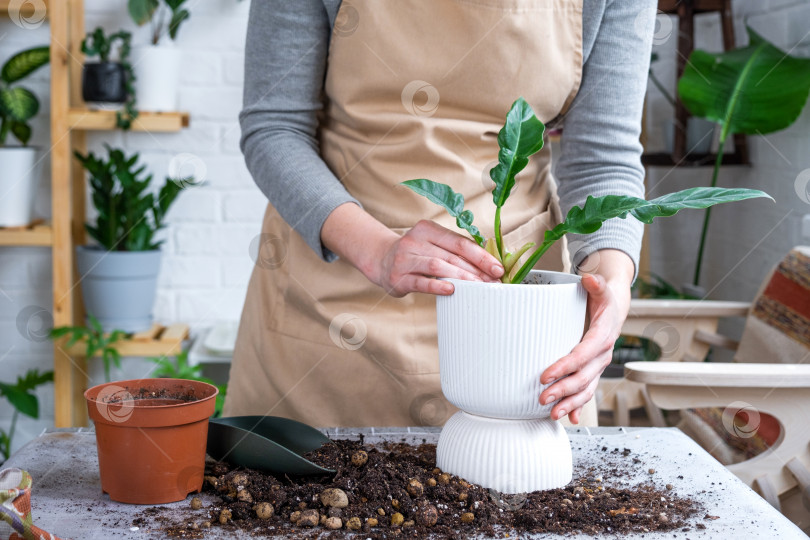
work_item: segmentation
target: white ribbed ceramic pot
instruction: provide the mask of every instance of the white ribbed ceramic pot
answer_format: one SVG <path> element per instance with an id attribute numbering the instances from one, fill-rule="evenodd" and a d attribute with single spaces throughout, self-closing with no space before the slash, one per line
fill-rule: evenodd
<path id="1" fill-rule="evenodd" d="M 540 384 L 540 376 L 547 367 L 571 351 L 583 335 L 587 295 L 579 276 L 549 271 L 532 271 L 524 284 L 485 283 L 450 279 L 456 289 L 453 295 L 437 297 L 437 315 L 441 386 L 445 397 L 458 408 L 472 414 L 503 419 L 536 419 L 548 417 L 553 404 L 541 406 L 538 397 L 546 386 Z"/>
<path id="2" fill-rule="evenodd" d="M 461 410 L 448 420 L 441 433 L 437 447 L 437 466 L 442 470 L 501 493 L 520 493 L 562 487 L 572 479 L 572 459 L 569 439 L 563 427 L 549 416 L 552 405 L 540 406 L 539 397 L 545 386 L 540 384 L 540 376 L 546 368 L 573 349 L 581 339 L 584 329 L 587 296 L 579 276 L 547 271 L 533 271 L 523 284 L 517 285 L 450 280 L 455 286 L 454 295 L 437 298 L 438 332 L 441 386 L 446 398 Z"/>

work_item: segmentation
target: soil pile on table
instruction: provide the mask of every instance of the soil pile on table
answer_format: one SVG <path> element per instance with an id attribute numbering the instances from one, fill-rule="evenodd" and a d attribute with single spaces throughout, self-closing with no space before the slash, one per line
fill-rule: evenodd
<path id="1" fill-rule="evenodd" d="M 215 527 L 250 532 L 258 536 L 285 535 L 296 538 L 339 538 L 358 533 L 364 538 L 466 538 L 480 534 L 501 538 L 504 534 L 543 532 L 592 534 L 684 530 L 706 528 L 701 524 L 690 525 L 687 520 L 699 513 L 699 506 L 690 499 L 675 495 L 670 484 L 662 489 L 650 482 L 624 487 L 607 486 L 610 480 L 629 475 L 629 471 L 641 465 L 628 452 L 602 450 L 616 459 L 602 461 L 599 466 L 585 471 L 564 488 L 519 495 L 505 495 L 472 484 L 435 468 L 435 444 L 411 445 L 395 442 L 371 448 L 360 441 L 337 440 L 306 456 L 316 464 L 338 471 L 334 476 L 293 478 L 233 467 L 225 463 L 208 463 L 203 491 L 215 494 L 218 503 L 201 509 L 199 500 L 192 500 L 187 521 L 181 524 L 165 524 L 161 532 L 173 537 L 204 538 L 206 530 Z"/>

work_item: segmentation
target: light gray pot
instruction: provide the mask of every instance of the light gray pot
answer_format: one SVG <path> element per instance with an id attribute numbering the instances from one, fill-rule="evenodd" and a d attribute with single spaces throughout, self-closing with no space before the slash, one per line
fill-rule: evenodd
<path id="1" fill-rule="evenodd" d="M 131 333 L 149 329 L 152 323 L 152 312 L 156 293 L 157 279 L 161 258 L 161 250 L 156 250 L 137 252 L 117 252 L 89 246 L 77 246 L 76 250 L 78 270 L 86 314 L 91 314 L 99 320 L 105 332 L 117 329 Z"/>

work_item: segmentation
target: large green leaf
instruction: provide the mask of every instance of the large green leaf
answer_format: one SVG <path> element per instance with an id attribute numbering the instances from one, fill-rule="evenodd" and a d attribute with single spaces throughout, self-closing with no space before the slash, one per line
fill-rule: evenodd
<path id="1" fill-rule="evenodd" d="M 24 414 L 33 418 L 38 418 L 39 413 L 38 404 L 38 400 L 36 396 L 21 388 L 15 385 L 10 385 L 6 383 L 0 383 L 0 393 L 19 411 Z"/>
<path id="2" fill-rule="evenodd" d="M 490 172 L 490 176 L 495 184 L 493 191 L 493 201 L 499 209 L 507 200 L 515 183 L 515 176 L 527 166 L 529 156 L 543 148 L 543 135 L 545 127 L 541 121 L 537 118 L 529 104 L 522 98 L 518 98 L 513 104 L 507 115 L 505 125 L 499 132 L 498 139 L 500 150 L 498 156 L 498 163 Z"/>
<path id="3" fill-rule="evenodd" d="M 427 198 L 432 202 L 446 209 L 451 216 L 456 218 L 456 223 L 458 227 L 468 231 L 478 244 L 484 246 L 484 240 L 480 233 L 479 229 L 473 224 L 473 213 L 469 210 L 464 210 L 464 198 L 462 194 L 456 192 L 450 187 L 446 185 L 426 179 L 416 179 L 402 182 L 401 183 L 416 193 Z"/>
<path id="4" fill-rule="evenodd" d="M 750 44 L 746 47 L 726 52 L 714 54 L 696 50 L 691 54 L 678 85 L 678 92 L 683 103 L 692 114 L 722 124 L 722 141 L 729 134 L 736 133 L 753 134 L 765 134 L 786 128 L 797 119 L 810 93 L 810 59 L 791 56 L 773 45 L 749 28 Z"/>
<path id="5" fill-rule="evenodd" d="M 644 223 L 652 223 L 654 218 L 671 216 L 684 209 L 698 209 L 707 208 L 717 204 L 770 196 L 759 190 L 736 188 L 731 189 L 723 188 L 696 187 L 665 195 L 648 201 L 640 198 L 618 195 L 610 195 L 599 197 L 589 196 L 582 208 L 576 206 L 571 209 L 563 222 L 545 233 L 544 242 L 524 264 L 512 279 L 513 283 L 520 283 L 549 247 L 567 233 L 590 234 L 599 229 L 606 220 L 614 218 L 626 218 L 629 214 Z"/>
<path id="6" fill-rule="evenodd" d="M 137 25 L 141 26 L 150 21 L 154 13 L 157 9 L 159 5 L 159 0 L 128 0 L 128 8 L 130 15 Z"/>
<path id="7" fill-rule="evenodd" d="M 4 64 L 0 73 L 0 78 L 6 83 L 11 83 L 19 80 L 27 76 L 49 62 L 49 46 L 41 46 L 22 51 L 13 56 Z"/>
<path id="8" fill-rule="evenodd" d="M 11 119 L 18 122 L 25 122 L 34 116 L 39 111 L 39 102 L 35 95 L 29 90 L 19 86 L 12 88 L 6 88 L 0 89 L 0 110 Z"/>

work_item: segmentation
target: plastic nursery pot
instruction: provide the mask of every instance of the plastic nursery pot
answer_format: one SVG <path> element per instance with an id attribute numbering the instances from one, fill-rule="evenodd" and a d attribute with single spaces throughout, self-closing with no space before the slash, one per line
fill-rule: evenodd
<path id="1" fill-rule="evenodd" d="M 138 379 L 107 383 L 90 388 L 85 393 L 89 415 L 95 425 L 101 485 L 102 489 L 114 501 L 136 504 L 161 504 L 182 500 L 191 492 L 199 492 L 202 487 L 209 417 L 214 413 L 217 388 L 207 383 L 180 379 Z"/>
<path id="2" fill-rule="evenodd" d="M 521 493 L 564 486 L 572 479 L 572 458 L 569 439 L 561 425 L 548 417 L 553 404 L 541 405 L 538 397 L 545 387 L 540 384 L 540 376 L 546 368 L 573 349 L 583 335 L 587 295 L 579 276 L 547 271 L 532 271 L 524 284 L 497 284 L 451 280 L 455 287 L 454 295 L 437 298 L 438 335 L 441 385 L 446 398 L 461 410 L 449 419 L 442 430 L 437 447 L 437 466 L 445 471 L 498 492 Z"/>
<path id="3" fill-rule="evenodd" d="M 127 74 L 123 64 L 116 62 L 98 62 L 94 63 L 86 63 L 83 68 L 82 85 L 83 100 L 88 103 L 111 104 L 120 104 L 125 102 L 127 98 L 126 85 Z"/>

